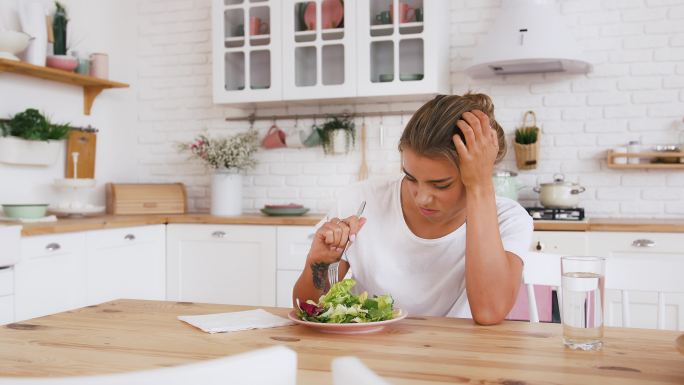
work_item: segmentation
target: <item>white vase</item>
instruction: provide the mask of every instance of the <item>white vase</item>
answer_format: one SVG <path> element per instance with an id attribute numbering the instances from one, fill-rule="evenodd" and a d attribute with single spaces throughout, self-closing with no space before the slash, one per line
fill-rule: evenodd
<path id="1" fill-rule="evenodd" d="M 235 171 L 221 170 L 216 170 L 212 178 L 211 195 L 211 214 L 218 216 L 236 216 L 242 214 L 242 175 Z"/>
<path id="2" fill-rule="evenodd" d="M 332 150 L 333 154 L 343 154 L 347 153 L 348 140 L 349 140 L 346 130 L 342 129 L 338 129 L 331 132 L 332 138 L 331 137 Z"/>
<path id="3" fill-rule="evenodd" d="M 46 14 L 44 6 L 39 2 L 26 1 L 28 2 L 18 2 L 18 11 L 23 32 L 28 34 L 33 37 L 28 47 L 25 51 L 25 61 L 31 64 L 42 66 L 46 66 L 47 44 L 47 37 Z"/>

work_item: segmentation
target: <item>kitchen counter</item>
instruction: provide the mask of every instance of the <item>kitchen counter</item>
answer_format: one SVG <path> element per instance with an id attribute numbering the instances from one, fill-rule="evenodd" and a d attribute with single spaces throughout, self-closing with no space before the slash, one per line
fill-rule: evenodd
<path id="1" fill-rule="evenodd" d="M 355 355 L 373 370 L 394 384 L 499 383 L 509 384 L 540 383 L 567 384 L 684 384 L 684 357 L 677 350 L 675 341 L 681 333 L 673 331 L 605 327 L 604 349 L 600 352 L 569 351 L 561 343 L 562 325 L 509 321 L 493 326 L 476 326 L 471 320 L 441 317 L 410 317 L 377 333 L 354 335 L 323 334 L 299 325 L 217 334 L 205 333 L 177 319 L 177 315 L 194 315 L 247 310 L 253 307 L 157 301 L 119 300 L 25 321 L 0 327 L 0 372 L 3 376 L 32 377 L 91 375 L 157 368 L 195 362 L 282 344 L 297 352 L 297 384 L 331 384 L 330 364 L 334 357 Z M 284 308 L 265 308 L 276 315 L 285 316 L 291 310 Z"/>
<path id="2" fill-rule="evenodd" d="M 182 224 L 230 224 L 253 225 L 289 225 L 312 226 L 318 223 L 324 215 L 320 213 L 294 217 L 272 217 L 254 213 L 231 217 L 219 217 L 206 214 L 162 215 L 132 215 L 122 216 L 110 215 L 82 218 L 70 218 L 60 219 L 56 222 L 22 224 L 22 236 L 30 236 L 82 231 L 161 224 L 175 223 Z M 684 232 L 684 219 L 628 219 L 596 218 L 577 222 L 550 221 L 540 220 L 534 222 L 535 231 L 607 231 L 630 232 Z"/>

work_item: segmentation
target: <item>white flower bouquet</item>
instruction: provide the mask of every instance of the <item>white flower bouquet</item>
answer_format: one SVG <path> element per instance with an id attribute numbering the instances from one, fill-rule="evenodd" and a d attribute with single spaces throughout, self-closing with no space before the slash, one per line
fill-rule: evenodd
<path id="1" fill-rule="evenodd" d="M 214 169 L 225 169 L 229 171 L 242 171 L 254 167 L 257 163 L 254 156 L 259 147 L 259 143 L 258 134 L 256 130 L 251 129 L 246 132 L 237 134 L 233 136 L 220 138 L 212 138 L 207 134 L 198 135 L 194 141 L 190 143 L 183 143 L 179 144 L 179 151 L 189 151 L 191 154 L 191 159 L 200 159 L 207 165 Z"/>

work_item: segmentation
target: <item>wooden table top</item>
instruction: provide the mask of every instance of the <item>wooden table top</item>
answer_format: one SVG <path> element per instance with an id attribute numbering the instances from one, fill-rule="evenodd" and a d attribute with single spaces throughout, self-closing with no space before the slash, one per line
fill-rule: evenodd
<path id="1" fill-rule="evenodd" d="M 298 384 L 331 384 L 330 365 L 334 356 L 357 355 L 365 364 L 394 384 L 486 383 L 497 384 L 684 384 L 684 355 L 678 353 L 675 342 L 680 332 L 638 329 L 606 328 L 604 349 L 599 352 L 569 351 L 562 346 L 560 325 L 510 322 L 488 327 L 474 325 L 471 320 L 439 317 L 410 317 L 377 333 L 357 335 L 340 335 L 319 333 L 300 325 L 220 334 L 207 334 L 175 318 L 179 316 L 245 310 L 253 307 L 153 301 L 119 300 L 0 327 L 0 373 L 4 376 L 54 376 L 99 374 L 152 368 L 193 362 L 280 344 L 290 347 L 298 353 Z M 266 308 L 272 313 L 285 316 L 290 309 Z"/>

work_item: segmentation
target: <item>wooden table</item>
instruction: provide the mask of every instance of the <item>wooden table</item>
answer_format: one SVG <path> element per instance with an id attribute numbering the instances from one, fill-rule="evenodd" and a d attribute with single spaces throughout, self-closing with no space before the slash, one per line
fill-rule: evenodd
<path id="1" fill-rule="evenodd" d="M 605 347 L 601 352 L 569 351 L 562 346 L 560 325 L 508 322 L 492 327 L 475 326 L 470 320 L 436 317 L 410 317 L 376 334 L 360 335 L 321 334 L 300 325 L 220 334 L 208 334 L 177 320 L 176 316 L 245 310 L 251 307 L 151 301 L 120 300 L 4 326 L 0 330 L 0 373 L 4 376 L 51 376 L 100 374 L 174 365 L 223 356 L 279 344 L 288 346 L 298 352 L 298 384 L 331 384 L 330 363 L 335 356 L 356 355 L 368 366 L 395 384 L 481 383 L 502 384 L 684 384 L 684 355 L 678 353 L 675 342 L 680 332 L 637 329 L 606 328 Z M 289 309 L 269 308 L 274 314 L 285 315 Z"/>

